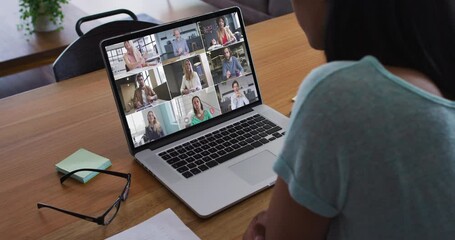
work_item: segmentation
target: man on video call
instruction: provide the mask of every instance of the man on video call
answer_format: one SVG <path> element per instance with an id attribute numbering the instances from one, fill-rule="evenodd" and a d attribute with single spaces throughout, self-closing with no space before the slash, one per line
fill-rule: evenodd
<path id="1" fill-rule="evenodd" d="M 185 55 L 189 53 L 189 49 L 187 43 L 187 41 L 181 37 L 179 29 L 174 29 L 174 33 L 175 39 L 172 43 L 174 55 L 177 56 Z"/>
<path id="2" fill-rule="evenodd" d="M 158 99 L 157 95 L 156 94 L 152 89 L 151 87 L 145 85 L 144 78 L 142 74 L 143 73 L 140 73 L 136 75 L 136 81 L 139 85 L 139 87 L 135 90 L 133 100 L 134 105 L 136 109 L 139 108 L 143 107 L 150 104 L 154 101 Z"/>

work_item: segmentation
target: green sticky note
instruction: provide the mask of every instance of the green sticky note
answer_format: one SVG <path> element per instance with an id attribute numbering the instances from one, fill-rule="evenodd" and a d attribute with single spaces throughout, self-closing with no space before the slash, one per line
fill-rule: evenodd
<path id="1" fill-rule="evenodd" d="M 110 160 L 104 157 L 89 151 L 85 149 L 81 148 L 66 158 L 55 165 L 58 172 L 65 174 L 78 169 L 87 168 L 91 168 L 104 170 L 112 165 Z M 82 171 L 72 175 L 73 178 L 83 183 L 87 182 L 91 179 L 98 174 L 98 172 L 88 171 Z"/>

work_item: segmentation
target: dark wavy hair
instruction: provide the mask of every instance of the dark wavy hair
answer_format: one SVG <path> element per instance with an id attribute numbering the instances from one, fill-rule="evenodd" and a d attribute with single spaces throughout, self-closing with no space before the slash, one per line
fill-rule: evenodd
<path id="1" fill-rule="evenodd" d="M 358 60 L 366 55 L 371 55 L 377 58 L 382 64 L 415 69 L 427 75 L 447 98 L 455 100 L 455 1 L 451 0 L 351 0 L 328 0 L 328 12 L 326 22 L 325 49 L 327 61 L 344 60 Z"/>

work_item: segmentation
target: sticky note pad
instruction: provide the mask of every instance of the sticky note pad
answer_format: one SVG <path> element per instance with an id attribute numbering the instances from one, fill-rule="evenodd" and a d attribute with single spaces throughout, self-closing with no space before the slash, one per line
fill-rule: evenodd
<path id="1" fill-rule="evenodd" d="M 110 160 L 104 157 L 89 151 L 85 149 L 81 148 L 66 158 L 55 165 L 58 172 L 65 174 L 78 169 L 87 168 L 91 168 L 104 170 L 112 165 Z M 98 174 L 98 172 L 88 171 L 81 171 L 72 175 L 71 177 L 83 183 L 87 182 L 91 179 Z"/>

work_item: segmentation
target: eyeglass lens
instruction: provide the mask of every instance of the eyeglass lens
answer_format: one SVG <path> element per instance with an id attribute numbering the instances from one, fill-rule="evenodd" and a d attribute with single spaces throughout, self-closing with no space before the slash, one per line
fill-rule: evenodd
<path id="1" fill-rule="evenodd" d="M 114 205 L 105 216 L 104 219 L 104 225 L 106 225 L 110 223 L 115 217 L 119 209 L 121 201 L 120 200 L 116 201 Z"/>

